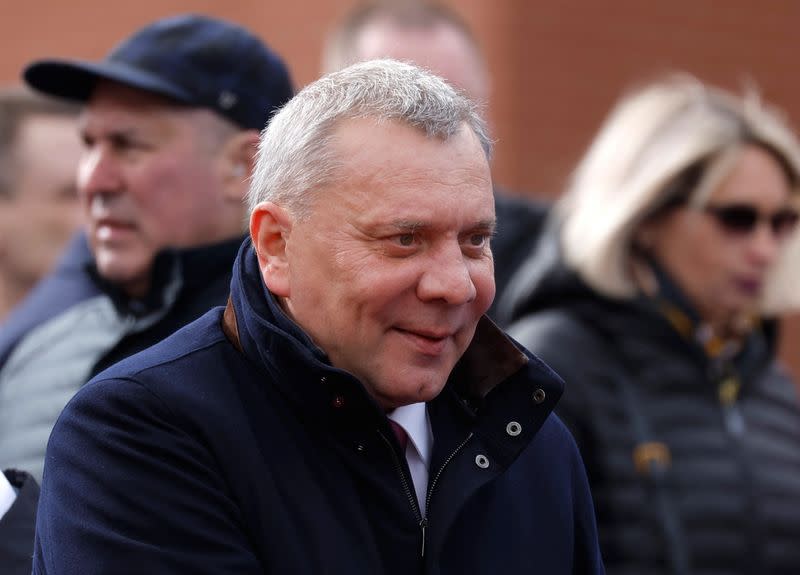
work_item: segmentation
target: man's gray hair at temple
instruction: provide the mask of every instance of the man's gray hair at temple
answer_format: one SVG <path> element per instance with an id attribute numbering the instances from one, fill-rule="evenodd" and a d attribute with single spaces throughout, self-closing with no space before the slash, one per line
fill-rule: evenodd
<path id="1" fill-rule="evenodd" d="M 347 119 L 372 118 L 377 122 L 397 121 L 419 129 L 428 135 L 445 141 L 462 130 L 465 125 L 476 134 L 488 160 L 491 156 L 492 145 L 485 122 L 475 104 L 455 90 L 440 78 L 415 66 L 392 60 L 376 60 L 356 64 L 325 76 L 302 90 L 274 117 L 262 134 L 254 173 L 248 196 L 251 211 L 259 202 L 272 201 L 284 205 L 294 216 L 302 219 L 308 215 L 312 206 L 313 194 L 307 193 L 331 181 L 336 176 L 340 158 L 336 158 L 330 146 L 337 123 Z"/>

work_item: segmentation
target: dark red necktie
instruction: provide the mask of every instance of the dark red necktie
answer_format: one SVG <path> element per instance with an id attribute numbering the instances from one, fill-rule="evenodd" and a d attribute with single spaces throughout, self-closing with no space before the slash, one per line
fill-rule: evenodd
<path id="1" fill-rule="evenodd" d="M 408 435 L 406 431 L 401 425 L 394 421 L 390 419 L 389 422 L 400 446 L 401 446 L 403 452 L 405 452 L 409 440 Z"/>

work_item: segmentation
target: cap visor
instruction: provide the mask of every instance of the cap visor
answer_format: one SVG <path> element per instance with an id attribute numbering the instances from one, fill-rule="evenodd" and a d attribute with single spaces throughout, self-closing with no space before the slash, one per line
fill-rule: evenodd
<path id="1" fill-rule="evenodd" d="M 129 66 L 123 63 L 110 61 L 92 62 L 61 60 L 41 60 L 31 64 L 24 69 L 23 78 L 30 87 L 43 93 L 62 98 L 83 102 L 89 99 L 98 80 L 108 80 L 135 88 L 165 96 L 187 103 L 191 100 L 190 96 L 180 88 L 152 74 Z"/>

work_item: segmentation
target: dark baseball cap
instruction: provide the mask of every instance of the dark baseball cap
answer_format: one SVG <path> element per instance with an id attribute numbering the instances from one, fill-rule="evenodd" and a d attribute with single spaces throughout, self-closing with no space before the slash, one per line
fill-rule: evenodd
<path id="1" fill-rule="evenodd" d="M 35 61 L 24 69 L 23 76 L 28 85 L 37 90 L 56 97 L 83 102 L 88 101 L 98 80 L 109 80 L 167 97 L 185 105 L 208 108 L 246 129 L 262 130 L 273 113 L 293 96 L 293 87 L 287 68 L 282 59 L 253 34 L 236 24 L 200 15 L 190 14 L 164 18 L 146 26 L 115 47 L 106 58 L 98 62 L 52 59 Z"/>

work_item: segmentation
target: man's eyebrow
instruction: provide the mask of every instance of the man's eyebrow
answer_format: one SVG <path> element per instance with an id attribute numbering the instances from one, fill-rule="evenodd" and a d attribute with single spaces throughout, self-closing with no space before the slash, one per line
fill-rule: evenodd
<path id="1" fill-rule="evenodd" d="M 409 231 L 414 231 L 423 230 L 431 227 L 429 223 L 419 220 L 398 219 L 391 222 L 391 226 L 400 230 Z M 497 225 L 496 218 L 489 218 L 476 221 L 472 224 L 465 227 L 465 229 L 474 230 L 485 230 L 493 234 L 496 230 Z"/>
<path id="2" fill-rule="evenodd" d="M 480 220 L 472 227 L 475 229 L 484 229 L 489 231 L 492 233 L 496 232 L 497 222 L 496 218 Z"/>
<path id="3" fill-rule="evenodd" d="M 399 219 L 391 221 L 391 226 L 400 230 L 409 231 L 415 231 L 429 227 L 427 223 L 420 220 L 415 220 Z"/>
<path id="4" fill-rule="evenodd" d="M 136 127 L 114 128 L 104 132 L 99 133 L 93 132 L 88 126 L 79 126 L 79 135 L 83 138 L 99 137 L 121 141 L 136 139 L 138 132 Z"/>

